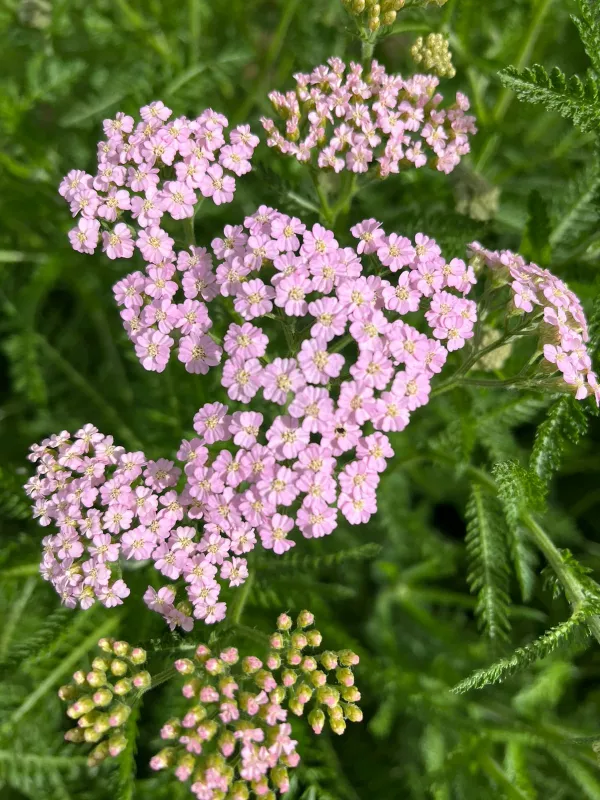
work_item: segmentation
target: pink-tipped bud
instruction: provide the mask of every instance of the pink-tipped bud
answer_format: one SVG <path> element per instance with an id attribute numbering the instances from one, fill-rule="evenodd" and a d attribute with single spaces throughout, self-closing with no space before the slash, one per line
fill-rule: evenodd
<path id="1" fill-rule="evenodd" d="M 311 656 L 306 656 L 302 661 L 300 667 L 303 672 L 308 673 L 315 671 L 317 668 L 317 662 L 315 658 Z"/>
<path id="2" fill-rule="evenodd" d="M 107 732 L 110 727 L 108 719 L 108 715 L 104 714 L 100 714 L 96 719 L 93 725 L 95 732 L 103 734 Z"/>
<path id="3" fill-rule="evenodd" d="M 257 686 L 267 692 L 271 692 L 278 685 L 272 673 L 266 670 L 259 670 L 254 679 Z"/>
<path id="4" fill-rule="evenodd" d="M 67 709 L 67 715 L 73 719 L 77 719 L 93 710 L 95 706 L 93 699 L 87 695 L 81 697 Z"/>
<path id="5" fill-rule="evenodd" d="M 203 663 L 210 656 L 211 652 L 210 648 L 203 644 L 199 644 L 195 652 L 195 658 Z"/>
<path id="6" fill-rule="evenodd" d="M 277 626 L 278 630 L 283 631 L 287 631 L 291 629 L 293 622 L 290 616 L 284 613 L 277 618 Z"/>
<path id="7" fill-rule="evenodd" d="M 273 785 L 282 793 L 288 792 L 290 784 L 288 772 L 286 768 L 281 766 L 276 766 L 269 772 L 270 779 Z"/>
<path id="8" fill-rule="evenodd" d="M 289 687 L 293 686 L 296 682 L 298 678 L 297 672 L 285 668 L 282 672 L 282 682 L 285 687 Z"/>
<path id="9" fill-rule="evenodd" d="M 181 726 L 180 722 L 177 718 L 173 718 L 165 723 L 162 727 L 160 731 L 160 735 L 162 739 L 168 740 L 177 738 L 180 734 L 181 730 Z"/>
<path id="10" fill-rule="evenodd" d="M 310 612 L 304 609 L 299 615 L 297 619 L 297 626 L 300 628 L 304 628 L 308 627 L 314 623 L 314 615 Z"/>
<path id="11" fill-rule="evenodd" d="M 329 716 L 330 720 L 344 720 L 344 712 L 342 706 L 338 704 L 337 706 L 327 708 L 327 712 Z"/>
<path id="12" fill-rule="evenodd" d="M 327 677 L 325 673 L 321 670 L 316 670 L 310 674 L 310 678 L 312 685 L 316 688 L 323 686 L 327 683 Z"/>
<path id="13" fill-rule="evenodd" d="M 219 727 L 218 723 L 214 720 L 206 720 L 203 722 L 201 722 L 197 729 L 197 733 L 199 737 L 202 741 L 210 741 L 214 737 L 217 732 Z"/>
<path id="14" fill-rule="evenodd" d="M 361 697 L 360 691 L 358 690 L 356 686 L 351 686 L 349 687 L 343 687 L 341 690 L 341 696 L 344 701 L 354 703 L 360 701 Z"/>
<path id="15" fill-rule="evenodd" d="M 110 665 L 110 670 L 113 675 L 117 677 L 124 677 L 127 673 L 129 668 L 125 661 L 118 659 L 114 659 Z"/>
<path id="16" fill-rule="evenodd" d="M 332 731 L 337 735 L 341 735 L 345 732 L 346 728 L 346 722 L 342 719 L 330 719 L 330 726 Z"/>
<path id="17" fill-rule="evenodd" d="M 114 693 L 119 696 L 123 696 L 127 694 L 132 690 L 133 686 L 131 679 L 127 678 L 123 678 L 116 682 L 113 688 Z"/>
<path id="18" fill-rule="evenodd" d="M 242 669 L 245 674 L 253 674 L 257 672 L 262 668 L 262 662 L 257 658 L 253 656 L 250 656 L 243 659 L 242 664 Z"/>
<path id="19" fill-rule="evenodd" d="M 329 686 L 322 686 L 317 691 L 317 702 L 330 708 L 334 708 L 338 705 L 340 697 L 339 692 L 336 688 Z"/>
<path id="20" fill-rule="evenodd" d="M 332 651 L 324 651 L 320 656 L 320 661 L 325 670 L 329 671 L 335 669 L 338 665 L 338 661 L 337 654 Z"/>
<path id="21" fill-rule="evenodd" d="M 104 732 L 97 732 L 94 728 L 90 726 L 85 728 L 83 732 L 84 734 L 84 742 L 94 744 L 100 741 L 104 735 Z"/>
<path id="22" fill-rule="evenodd" d="M 274 670 L 278 669 L 281 665 L 281 657 L 276 653 L 270 653 L 267 658 L 266 665 L 270 670 Z"/>
<path id="23" fill-rule="evenodd" d="M 197 704 L 190 709 L 184 717 L 181 724 L 185 728 L 193 728 L 200 722 L 206 718 L 207 714 L 206 710 L 203 705 Z"/>
<path id="24" fill-rule="evenodd" d="M 175 775 L 179 781 L 184 782 L 188 780 L 194 771 L 196 760 L 193 754 L 187 753 L 179 758 L 177 765 L 174 771 Z"/>
<path id="25" fill-rule="evenodd" d="M 107 683 L 107 678 L 105 673 L 97 670 L 93 670 L 87 673 L 86 679 L 89 686 L 93 688 L 99 688 L 103 686 Z"/>
<path id="26" fill-rule="evenodd" d="M 236 647 L 230 647 L 220 653 L 220 658 L 225 664 L 232 665 L 238 662 L 239 658 L 239 653 Z"/>
<path id="27" fill-rule="evenodd" d="M 92 662 L 92 669 L 95 670 L 106 673 L 110 668 L 111 660 L 103 657 L 95 657 Z"/>
<path id="28" fill-rule="evenodd" d="M 343 650 L 338 652 L 337 656 L 341 665 L 345 667 L 350 667 L 354 666 L 358 664 L 360 660 L 359 656 L 350 650 Z"/>
<path id="29" fill-rule="evenodd" d="M 140 665 L 145 663 L 147 659 L 147 654 L 145 650 L 139 647 L 136 647 L 132 649 L 129 657 L 131 662 L 135 665 Z"/>
<path id="30" fill-rule="evenodd" d="M 351 687 L 354 683 L 354 676 L 352 672 L 349 668 L 337 668 L 336 671 L 336 678 L 338 682 L 342 685 L 346 687 Z"/>
<path id="31" fill-rule="evenodd" d="M 112 702 L 113 696 L 112 692 L 106 688 L 101 688 L 94 693 L 92 697 L 94 704 L 98 707 L 104 707 L 108 705 Z"/>
<path id="32" fill-rule="evenodd" d="M 284 646 L 284 640 L 280 633 L 274 633 L 270 638 L 270 647 L 275 650 L 281 650 Z"/>
<path id="33" fill-rule="evenodd" d="M 294 666 L 298 666 L 302 661 L 302 656 L 301 652 L 297 650 L 292 649 L 287 651 L 286 655 L 286 659 L 289 665 Z"/>
<path id="34" fill-rule="evenodd" d="M 64 735 L 64 739 L 69 742 L 74 743 L 82 743 L 84 740 L 84 732 L 80 727 L 69 729 Z"/>
<path id="35" fill-rule="evenodd" d="M 113 645 L 113 651 L 115 655 L 121 658 L 128 657 L 130 650 L 130 646 L 127 642 L 123 641 L 115 641 Z"/>
<path id="36" fill-rule="evenodd" d="M 195 670 L 194 663 L 189 659 L 179 659 L 174 662 L 174 667 L 180 674 L 187 675 L 193 674 Z"/>
<path id="37" fill-rule="evenodd" d="M 306 631 L 306 635 L 308 646 L 313 647 L 317 647 L 321 645 L 322 641 L 322 637 L 321 633 L 317 630 Z"/>
<path id="38" fill-rule="evenodd" d="M 91 752 L 88 756 L 88 764 L 91 768 L 97 766 L 101 763 L 110 755 L 108 742 L 104 741 L 97 745 Z"/>
<path id="39" fill-rule="evenodd" d="M 277 705 L 281 705 L 286 697 L 286 689 L 282 686 L 278 686 L 270 693 L 269 698 L 271 702 Z"/>
<path id="40" fill-rule="evenodd" d="M 233 753 L 235 749 L 236 740 L 232 732 L 226 730 L 219 736 L 217 744 L 220 751 L 225 758 L 229 758 Z"/>
<path id="41" fill-rule="evenodd" d="M 315 734 L 319 734 L 322 732 L 325 722 L 325 716 L 324 712 L 320 709 L 314 709 L 309 713 L 308 717 L 308 721 L 312 728 Z"/>
<path id="42" fill-rule="evenodd" d="M 75 684 L 80 686 L 86 684 L 86 675 L 84 671 L 80 670 L 74 673 L 72 677 Z"/>
<path id="43" fill-rule="evenodd" d="M 313 689 L 307 683 L 302 683 L 296 688 L 295 695 L 296 699 L 302 704 L 305 705 L 311 698 L 313 694 Z"/>
<path id="44" fill-rule="evenodd" d="M 135 688 L 140 690 L 144 690 L 148 689 L 151 685 L 151 676 L 149 672 L 145 671 L 141 671 L 133 677 L 132 682 Z"/>
<path id="45" fill-rule="evenodd" d="M 111 757 L 115 758 L 122 753 L 125 749 L 127 745 L 127 740 L 125 736 L 121 733 L 117 733 L 109 738 L 108 743 L 108 747 L 109 753 Z"/>
<path id="46" fill-rule="evenodd" d="M 352 722 L 361 722 L 363 718 L 363 712 L 356 704 L 350 703 L 343 708 L 346 719 Z"/>
<path id="47" fill-rule="evenodd" d="M 105 637 L 98 640 L 97 646 L 102 650 L 107 653 L 111 653 L 112 651 L 113 640 Z"/>
<path id="48" fill-rule="evenodd" d="M 291 635 L 291 647 L 297 650 L 301 650 L 306 647 L 308 643 L 307 636 L 302 632 L 297 631 Z"/>
<path id="49" fill-rule="evenodd" d="M 204 665 L 207 672 L 212 675 L 216 675 L 221 674 L 224 670 L 225 666 L 223 662 L 218 658 L 212 657 L 207 660 Z"/>
<path id="50" fill-rule="evenodd" d="M 70 702 L 78 696 L 79 692 L 77 688 L 71 684 L 66 684 L 68 685 L 61 686 L 58 691 L 58 695 L 61 700 L 65 702 Z"/>
<path id="51" fill-rule="evenodd" d="M 291 712 L 297 716 L 302 716 L 304 712 L 304 704 L 300 703 L 297 699 L 292 697 L 288 702 L 288 708 Z"/>
<path id="52" fill-rule="evenodd" d="M 165 748 L 153 757 L 150 762 L 150 767 L 156 771 L 164 769 L 172 765 L 174 761 L 175 752 L 173 748 Z"/>
<path id="53" fill-rule="evenodd" d="M 130 707 L 123 704 L 118 704 L 115 708 L 110 711 L 109 716 L 109 723 L 111 727 L 119 727 L 125 723 L 130 715 L 131 711 Z"/>

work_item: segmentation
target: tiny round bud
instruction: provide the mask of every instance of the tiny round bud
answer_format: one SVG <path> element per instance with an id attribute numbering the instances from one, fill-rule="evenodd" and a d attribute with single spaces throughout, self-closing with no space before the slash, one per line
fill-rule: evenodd
<path id="1" fill-rule="evenodd" d="M 151 676 L 149 672 L 145 671 L 141 671 L 134 676 L 132 680 L 133 685 L 137 689 L 144 690 L 148 689 L 151 685 Z"/>
<path id="2" fill-rule="evenodd" d="M 281 650 L 284 646 L 284 642 L 283 638 L 280 633 L 274 633 L 270 638 L 270 647 L 275 650 Z"/>
<path id="3" fill-rule="evenodd" d="M 291 629 L 293 623 L 291 617 L 286 614 L 281 614 L 277 619 L 277 626 L 278 630 L 283 631 L 287 631 Z"/>
<path id="4" fill-rule="evenodd" d="M 116 757 L 126 748 L 127 744 L 127 740 L 123 733 L 118 732 L 120 733 L 116 733 L 108 739 L 108 747 L 109 753 L 111 757 Z"/>
<path id="5" fill-rule="evenodd" d="M 267 658 L 266 663 L 267 667 L 271 670 L 279 669 L 281 665 L 281 657 L 276 653 L 270 653 Z"/>
<path id="6" fill-rule="evenodd" d="M 331 708 L 337 706 L 339 702 L 339 692 L 335 687 L 327 686 L 320 687 L 317 691 L 317 699 L 319 703 Z"/>
<path id="7" fill-rule="evenodd" d="M 310 678 L 311 682 L 315 688 L 323 686 L 327 683 L 327 676 L 322 670 L 316 670 L 310 674 Z"/>
<path id="8" fill-rule="evenodd" d="M 111 653 L 114 640 L 104 637 L 98 641 L 97 646 L 102 650 L 107 653 Z"/>
<path id="9" fill-rule="evenodd" d="M 277 686 L 270 694 L 270 698 L 271 702 L 276 704 L 281 705 L 286 696 L 286 689 L 282 686 Z"/>
<path id="10" fill-rule="evenodd" d="M 315 734 L 319 734 L 322 732 L 325 722 L 325 716 L 324 712 L 320 709 L 314 709 L 309 713 L 308 717 L 308 721 L 312 728 Z"/>
<path id="11" fill-rule="evenodd" d="M 329 671 L 335 669 L 338 665 L 338 659 L 336 654 L 332 651 L 324 651 L 320 656 L 320 661 L 325 670 Z"/>
<path id="12" fill-rule="evenodd" d="M 352 10 L 355 15 L 361 14 L 365 10 L 366 4 L 365 0 L 354 0 L 352 4 Z"/>
<path id="13" fill-rule="evenodd" d="M 88 756 L 88 764 L 90 767 L 94 767 L 101 763 L 109 756 L 109 746 L 107 741 L 103 741 L 94 748 Z"/>
<path id="14" fill-rule="evenodd" d="M 195 667 L 193 662 L 189 659 L 179 659 L 175 661 L 174 666 L 175 668 L 180 674 L 187 675 L 193 674 Z"/>
<path id="15" fill-rule="evenodd" d="M 227 664 L 232 665 L 237 663 L 239 659 L 239 651 L 234 647 L 229 647 L 220 654 L 220 658 L 223 662 Z"/>
<path id="16" fill-rule="evenodd" d="M 73 674 L 73 679 L 74 683 L 78 685 L 82 685 L 86 683 L 86 675 L 84 671 L 80 670 Z"/>
<path id="17" fill-rule="evenodd" d="M 217 741 L 217 745 L 220 751 L 225 758 L 229 758 L 233 753 L 235 749 L 236 741 L 234 734 L 230 731 L 224 730 L 219 737 Z"/>
<path id="18" fill-rule="evenodd" d="M 67 710 L 67 715 L 73 719 L 77 719 L 93 710 L 95 706 L 93 699 L 89 695 L 85 695 L 76 700 Z"/>
<path id="19" fill-rule="evenodd" d="M 61 700 L 65 702 L 69 702 L 73 700 L 78 696 L 79 692 L 77 688 L 71 684 L 69 684 L 60 687 L 58 691 L 58 695 Z"/>
<path id="20" fill-rule="evenodd" d="M 242 662 L 242 669 L 245 674 L 253 674 L 262 668 L 262 662 L 257 658 L 253 656 L 249 656 L 244 658 Z"/>
<path id="21" fill-rule="evenodd" d="M 315 658 L 311 656 L 308 656 L 303 659 L 300 669 L 305 672 L 312 672 L 317 669 L 317 662 Z"/>
<path id="22" fill-rule="evenodd" d="M 270 770 L 269 776 L 274 786 L 282 793 L 288 792 L 290 784 L 288 772 L 286 768 L 281 766 L 277 766 Z"/>
<path id="23" fill-rule="evenodd" d="M 300 628 L 304 628 L 308 627 L 314 623 L 314 615 L 310 612 L 304 609 L 299 615 L 297 619 L 297 626 Z"/>
<path id="24" fill-rule="evenodd" d="M 132 649 L 129 657 L 131 662 L 135 665 L 140 665 L 146 662 L 147 654 L 145 650 L 139 647 L 136 647 Z"/>
<path id="25" fill-rule="evenodd" d="M 110 670 L 112 674 L 118 677 L 122 677 L 126 675 L 128 671 L 128 665 L 123 661 L 119 659 L 114 659 L 110 665 Z"/>
<path id="26" fill-rule="evenodd" d="M 359 656 L 350 650 L 342 650 L 337 653 L 338 658 L 341 665 L 345 667 L 349 667 L 357 665 L 360 661 Z"/>
<path id="27" fill-rule="evenodd" d="M 173 765 L 175 758 L 175 752 L 174 748 L 164 748 L 151 759 L 150 766 L 153 770 L 161 770 Z"/>
<path id="28" fill-rule="evenodd" d="M 81 728 L 77 727 L 78 728 L 73 728 L 67 731 L 64 735 L 65 740 L 72 743 L 82 743 L 84 740 L 84 733 Z"/>
<path id="29" fill-rule="evenodd" d="M 290 698 L 288 704 L 288 709 L 294 714 L 301 717 L 304 712 L 304 705 L 295 698 Z"/>
<path id="30" fill-rule="evenodd" d="M 354 676 L 352 672 L 349 668 L 337 668 L 336 671 L 336 678 L 339 683 L 346 687 L 352 686 L 354 683 Z"/>
<path id="31" fill-rule="evenodd" d="M 114 693 L 119 696 L 122 696 L 128 693 L 132 690 L 133 686 L 131 679 L 127 678 L 123 678 L 116 682 L 113 688 Z"/>
<path id="32" fill-rule="evenodd" d="M 92 662 L 92 669 L 106 673 L 109 670 L 111 661 L 109 659 L 102 657 L 96 657 Z"/>
<path id="33" fill-rule="evenodd" d="M 130 715 L 131 711 L 130 707 L 119 702 L 109 713 L 109 723 L 111 727 L 119 727 L 124 724 Z"/>
<path id="34" fill-rule="evenodd" d="M 96 719 L 93 725 L 95 732 L 103 734 L 110 728 L 107 714 L 100 714 Z"/>
<path id="35" fill-rule="evenodd" d="M 382 24 L 386 26 L 392 25 L 395 21 L 397 15 L 395 11 L 391 10 L 384 13 L 382 17 Z"/>
<path id="36" fill-rule="evenodd" d="M 333 732 L 338 735 L 342 735 L 346 729 L 346 724 L 343 719 L 330 719 L 330 726 Z"/>
<path id="37" fill-rule="evenodd" d="M 349 687 L 342 687 L 341 692 L 342 699 L 346 702 L 350 702 L 354 703 L 360 701 L 361 695 L 357 687 L 353 685 Z"/>
<path id="38" fill-rule="evenodd" d="M 355 704 L 349 703 L 343 708 L 345 716 L 349 721 L 354 722 L 358 722 L 362 721 L 363 717 L 363 713 L 361 709 Z"/>
<path id="39" fill-rule="evenodd" d="M 207 672 L 212 675 L 216 675 L 220 674 L 224 671 L 225 667 L 224 663 L 218 658 L 212 657 L 207 660 L 204 665 Z"/>
<path id="40" fill-rule="evenodd" d="M 113 696 L 112 692 L 106 688 L 101 688 L 94 693 L 92 698 L 94 702 L 97 707 L 104 707 L 108 705 L 112 702 Z"/>
<path id="41" fill-rule="evenodd" d="M 322 641 L 322 637 L 321 633 L 317 630 L 311 630 L 306 633 L 307 640 L 309 647 L 317 647 L 321 645 Z"/>
<path id="42" fill-rule="evenodd" d="M 95 688 L 99 688 L 107 683 L 106 673 L 98 670 L 92 670 L 87 674 L 86 679 L 90 687 Z"/>
<path id="43" fill-rule="evenodd" d="M 282 672 L 282 682 L 285 687 L 289 687 L 293 686 L 296 682 L 298 678 L 297 672 L 285 668 Z"/>
<path id="44" fill-rule="evenodd" d="M 311 698 L 313 694 L 313 690 L 307 683 L 301 683 L 296 689 L 295 694 L 295 698 L 303 705 L 307 703 Z"/>
<path id="45" fill-rule="evenodd" d="M 113 645 L 113 651 L 118 657 L 122 658 L 127 657 L 130 651 L 130 646 L 127 642 L 123 641 L 115 641 Z"/>
<path id="46" fill-rule="evenodd" d="M 173 718 L 165 723 L 162 727 L 160 733 L 161 738 L 166 740 L 178 738 L 181 732 L 181 726 L 180 722 L 177 718 Z"/>
<path id="47" fill-rule="evenodd" d="M 203 663 L 211 655 L 211 651 L 205 644 L 199 644 L 195 652 L 195 658 Z"/>
<path id="48" fill-rule="evenodd" d="M 298 666 L 302 661 L 302 655 L 300 651 L 293 649 L 289 649 L 286 654 L 286 659 L 288 663 L 292 666 Z"/>
<path id="49" fill-rule="evenodd" d="M 93 727 L 85 727 L 84 734 L 84 741 L 87 743 L 96 743 L 100 741 L 105 733 L 96 731 Z"/>
<path id="50" fill-rule="evenodd" d="M 291 637 L 291 645 L 293 649 L 301 650 L 307 646 L 308 644 L 307 636 L 302 632 L 295 632 Z"/>
<path id="51" fill-rule="evenodd" d="M 244 781 L 236 781 L 230 789 L 229 795 L 232 800 L 247 800 L 250 796 L 250 791 L 246 782 Z"/>
<path id="52" fill-rule="evenodd" d="M 380 21 L 379 17 L 371 17 L 368 24 L 369 28 L 372 32 L 374 32 L 378 30 L 380 26 Z"/>
<path id="53" fill-rule="evenodd" d="M 267 692 L 270 692 L 277 687 L 277 683 L 271 672 L 263 669 L 260 669 L 256 674 L 254 680 L 257 686 Z"/>

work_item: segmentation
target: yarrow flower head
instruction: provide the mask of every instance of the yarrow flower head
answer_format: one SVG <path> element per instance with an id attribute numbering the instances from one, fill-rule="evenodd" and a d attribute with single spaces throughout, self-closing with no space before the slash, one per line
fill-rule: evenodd
<path id="1" fill-rule="evenodd" d="M 172 111 L 158 100 L 142 108 L 138 122 L 120 111 L 115 118 L 104 120 L 105 140 L 98 143 L 98 165 L 94 176 L 75 169 L 70 171 L 60 184 L 59 192 L 69 204 L 73 217 L 79 217 L 77 226 L 68 233 L 71 244 L 76 251 L 92 254 L 100 243 L 110 259 L 131 258 L 137 247 L 145 261 L 159 265 L 172 257 L 174 241 L 161 226 L 169 217 L 174 220 L 192 218 L 199 199 L 210 198 L 215 205 L 232 202 L 236 187 L 235 176 L 240 177 L 251 170 L 251 158 L 259 140 L 246 125 L 234 127 L 226 143 L 225 130 L 229 121 L 222 115 L 208 108 L 193 120 L 182 117 L 172 118 Z"/>
<path id="2" fill-rule="evenodd" d="M 566 388 L 580 401 L 591 395 L 600 406 L 600 388 L 586 344 L 589 340 L 589 332 L 584 312 L 579 300 L 566 284 L 548 270 L 527 262 L 521 256 L 508 251 L 489 251 L 476 242 L 471 245 L 474 266 L 479 267 L 482 263 L 491 268 L 496 282 L 500 285 L 509 284 L 512 295 L 512 313 L 525 316 L 531 320 L 539 335 L 539 348 L 543 357 L 543 367 L 546 374 L 555 377 L 558 386 L 566 384 Z"/>
<path id="3" fill-rule="evenodd" d="M 238 650 L 232 646 L 215 655 L 205 644 L 198 645 L 194 659 L 181 659 L 175 662 L 175 668 L 186 680 L 181 692 L 192 704 L 184 717 L 170 719 L 161 730 L 162 739 L 174 742 L 152 758 L 151 767 L 156 770 L 172 769 L 179 780 L 190 784 L 191 792 L 201 800 L 226 796 L 231 798 L 274 797 L 276 792 L 285 793 L 290 788 L 289 769 L 297 766 L 300 759 L 287 717 L 288 709 L 300 717 L 309 707 L 308 720 L 315 733 L 320 733 L 327 718 L 333 731 L 342 734 L 348 721 L 356 722 L 362 720 L 362 713 L 356 704 L 360 699 L 351 668 L 358 663 L 358 656 L 350 651 L 306 653 L 321 646 L 322 635 L 312 627 L 314 619 L 310 611 L 299 614 L 295 630 L 288 614 L 279 615 L 277 631 L 270 637 L 271 649 L 264 661 L 255 656 L 240 657 Z"/>
<path id="4" fill-rule="evenodd" d="M 331 57 L 327 64 L 316 67 L 311 74 L 295 74 L 296 89 L 284 93 L 274 91 L 268 96 L 285 125 L 281 132 L 273 120 L 265 117 L 261 121 L 268 135 L 267 144 L 296 159 L 338 173 L 344 170 L 362 174 L 375 166 L 381 178 L 404 169 L 429 164 L 439 171 L 449 174 L 470 150 L 469 136 L 476 133 L 474 118 L 468 115 L 469 102 L 465 94 L 457 93 L 455 104 L 446 108 L 441 106 L 443 98 L 437 90 L 439 79 L 433 75 L 415 75 L 408 78 L 387 74 L 384 67 L 374 61 L 366 74 L 361 64 L 351 63 L 348 68 L 339 58 Z"/>
<path id="5" fill-rule="evenodd" d="M 98 644 L 101 654 L 93 659 L 90 672 L 80 670 L 73 674 L 72 682 L 60 688 L 58 694 L 61 700 L 70 704 L 66 714 L 78 724 L 64 734 L 68 742 L 92 744 L 96 745 L 88 757 L 89 766 L 96 766 L 108 757 L 117 757 L 127 746 L 125 725 L 131 713 L 132 704 L 151 684 L 151 675 L 143 667 L 146 661 L 146 653 L 142 648 L 130 646 L 127 642 L 104 638 L 99 640 Z"/>

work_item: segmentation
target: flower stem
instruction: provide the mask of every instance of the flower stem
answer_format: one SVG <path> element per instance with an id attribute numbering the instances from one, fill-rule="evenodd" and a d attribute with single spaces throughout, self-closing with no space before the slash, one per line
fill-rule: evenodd
<path id="1" fill-rule="evenodd" d="M 366 40 L 366 39 L 362 41 L 361 52 L 361 61 L 364 68 L 368 68 L 372 59 L 374 51 L 375 45 L 375 40 Z"/>
<path id="2" fill-rule="evenodd" d="M 196 242 L 194 226 L 194 217 L 188 217 L 183 220 L 185 235 L 185 239 L 188 246 L 195 246 Z"/>
<path id="3" fill-rule="evenodd" d="M 254 571 L 249 571 L 248 577 L 237 594 L 234 601 L 231 606 L 231 624 L 236 625 L 240 623 L 242 615 L 250 593 L 254 579 Z"/>
<path id="4" fill-rule="evenodd" d="M 312 169 L 311 168 L 310 173 L 316 193 L 320 203 L 320 217 L 322 222 L 326 225 L 331 225 L 332 215 L 332 211 L 323 188 L 320 183 L 319 176 L 316 170 Z"/>

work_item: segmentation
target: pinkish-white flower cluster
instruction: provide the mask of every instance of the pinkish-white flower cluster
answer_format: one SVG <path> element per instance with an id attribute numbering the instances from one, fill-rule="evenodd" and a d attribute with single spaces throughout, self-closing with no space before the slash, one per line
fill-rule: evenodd
<path id="1" fill-rule="evenodd" d="M 473 243 L 470 248 L 476 260 L 481 259 L 499 275 L 503 276 L 512 289 L 512 303 L 516 313 L 529 314 L 539 322 L 540 341 L 547 370 L 560 373 L 561 378 L 575 394 L 576 399 L 581 400 L 591 394 L 595 397 L 596 403 L 600 406 L 600 388 L 597 377 L 593 370 L 591 357 L 586 347 L 589 335 L 586 319 L 580 301 L 567 285 L 548 270 L 526 262 L 524 258 L 509 251 L 488 251 L 478 243 Z"/>
<path id="2" fill-rule="evenodd" d="M 286 793 L 290 785 L 288 768 L 296 767 L 299 761 L 287 716 L 288 709 L 299 716 L 312 704 L 308 719 L 316 734 L 321 732 L 326 721 L 325 708 L 332 730 L 341 735 L 346 727 L 346 720 L 356 722 L 362 720 L 362 712 L 356 704 L 360 697 L 351 668 L 359 662 L 358 655 L 348 650 L 338 652 L 326 651 L 309 655 L 303 650 L 320 647 L 322 636 L 311 627 L 315 619 L 309 611 L 302 611 L 298 617 L 296 629 L 292 631 L 293 623 L 287 613 L 278 617 L 278 630 L 270 639 L 272 648 L 264 662 L 255 656 L 249 656 L 240 661 L 238 650 L 231 646 L 215 656 L 205 644 L 198 645 L 193 659 L 179 659 L 174 667 L 187 678 L 181 693 L 194 704 L 183 717 L 170 719 L 161 729 L 161 737 L 175 744 L 160 751 L 149 763 L 155 771 L 170 768 L 181 782 L 191 781 L 190 790 L 200 800 L 215 800 L 226 796 L 234 800 L 246 800 L 250 797 L 274 797 L 274 791 Z M 334 676 L 337 686 L 327 682 L 329 676 Z"/>
<path id="3" fill-rule="evenodd" d="M 92 254 L 101 240 L 103 250 L 110 259 L 130 258 L 137 247 L 146 262 L 157 264 L 170 259 L 175 241 L 162 226 L 162 219 L 182 220 L 193 217 L 199 200 L 209 198 L 217 205 L 232 201 L 236 186 L 234 175 L 241 176 L 250 171 L 253 152 L 259 141 L 251 132 L 249 126 L 238 126 L 229 133 L 229 143 L 225 140 L 226 117 L 210 109 L 205 110 L 194 121 L 181 116 L 171 120 L 172 111 L 159 100 L 140 109 L 141 122 L 121 112 L 103 122 L 106 139 L 98 143 L 98 168 L 94 176 L 79 170 L 71 170 L 60 184 L 59 191 L 68 203 L 74 217 L 79 216 L 78 225 L 68 233 L 71 244 L 76 251 Z"/>
<path id="4" fill-rule="evenodd" d="M 457 92 L 455 104 L 447 108 L 440 108 L 443 97 L 437 90 L 439 79 L 433 75 L 415 75 L 405 79 L 400 75 L 388 75 L 383 66 L 373 61 L 369 72 L 365 74 L 360 64 L 351 63 L 348 69 L 342 60 L 332 56 L 327 64 L 316 67 L 311 74 L 295 74 L 296 89 L 283 94 L 274 90 L 269 97 L 275 109 L 285 122 L 285 132 L 281 133 L 272 119 L 264 118 L 260 121 L 268 135 L 267 144 L 302 162 L 311 162 L 318 167 L 339 172 L 346 169 L 356 173 L 364 173 L 377 163 L 379 175 L 384 177 L 408 167 L 422 167 L 429 161 L 436 169 L 449 174 L 470 150 L 469 136 L 476 133 L 474 117 L 467 115 L 469 101 L 465 95 Z"/>

